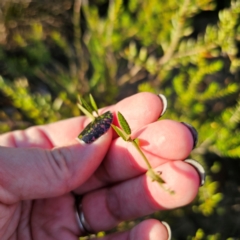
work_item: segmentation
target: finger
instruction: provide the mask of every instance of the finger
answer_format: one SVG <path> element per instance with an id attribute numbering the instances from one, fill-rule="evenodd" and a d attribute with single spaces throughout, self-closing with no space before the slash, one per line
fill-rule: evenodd
<path id="1" fill-rule="evenodd" d="M 88 124 L 90 120 L 85 117 L 78 117 L 69 119 L 50 124 L 44 126 L 32 127 L 24 131 L 16 131 L 12 133 L 3 134 L 0 138 L 0 142 L 1 146 L 24 147 L 32 147 L 51 148 L 56 146 L 60 146 L 68 144 L 72 139 L 77 137 L 84 127 Z M 123 114 L 129 123 L 132 129 L 137 129 L 149 123 L 156 121 L 165 110 L 166 106 L 166 100 L 160 100 L 164 97 L 159 98 L 159 96 L 151 93 L 139 93 L 124 99 L 116 104 L 112 106 L 101 109 L 100 113 L 106 112 L 108 109 L 114 113 L 114 117 L 113 124 L 119 125 L 116 118 L 116 114 L 119 110 Z"/>
<path id="2" fill-rule="evenodd" d="M 165 188 L 173 190 L 175 194 L 171 194 L 162 187 L 157 182 L 153 182 L 150 178 L 145 175 L 140 176 L 113 186 L 109 188 L 106 188 L 94 191 L 84 195 L 82 202 L 82 210 L 86 220 L 91 229 L 97 232 L 99 231 L 112 229 L 114 227 L 122 221 L 129 220 L 151 214 L 159 210 L 165 210 L 183 206 L 189 203 L 196 197 L 199 186 L 199 179 L 198 174 L 193 166 L 181 161 L 172 161 L 164 164 L 157 168 L 156 171 L 162 171 L 162 178 L 166 181 Z"/>
<path id="3" fill-rule="evenodd" d="M 45 150 L 38 148 L 14 148 L 0 147 L 0 202 L 7 204 L 11 204 L 24 199 L 34 199 L 59 196 L 72 190 L 83 183 L 96 169 L 104 157 L 109 147 L 112 137 L 112 132 L 110 128 L 109 131 L 91 144 L 86 144 L 82 141 L 75 140 L 67 146 L 55 148 L 51 150 Z"/>
<path id="4" fill-rule="evenodd" d="M 75 202 L 72 194 L 67 194 L 60 197 L 54 198 L 47 198 L 34 201 L 32 208 L 31 215 L 31 233 L 32 239 L 38 239 L 51 240 L 55 239 L 62 240 L 78 240 L 80 235 L 80 231 L 76 219 L 75 213 L 73 210 L 75 206 Z"/>
<path id="5" fill-rule="evenodd" d="M 167 229 L 165 225 L 154 219 L 149 219 L 142 222 L 130 230 L 123 232 L 111 234 L 102 238 L 94 238 L 93 240 L 101 239 L 102 240 L 153 240 L 166 240 L 171 239 L 170 233 L 168 229 Z"/>
<path id="6" fill-rule="evenodd" d="M 74 209 L 74 201 L 73 197 L 69 194 L 57 198 L 45 199 L 35 201 L 32 211 L 32 236 L 37 239 L 69 239 L 78 239 L 77 236 L 80 236 L 79 228 L 76 222 L 76 218 L 75 213 L 71 210 Z M 131 230 L 119 233 L 112 234 L 100 239 L 103 240 L 112 240 L 110 239 L 119 240 L 137 240 L 135 239 L 142 240 L 157 240 L 161 239 L 164 240 L 170 239 L 171 233 L 169 226 L 158 221 L 154 219 L 151 219 L 144 221 L 136 226 Z"/>
<path id="7" fill-rule="evenodd" d="M 132 131 L 136 130 L 148 124 L 156 121 L 159 117 L 163 115 L 166 110 L 167 105 L 167 101 L 162 94 L 156 95 L 151 93 L 143 92 L 144 93 L 139 93 L 124 99 L 111 108 L 110 107 L 110 111 L 115 112 L 115 117 L 113 121 L 113 125 L 120 126 L 116 116 L 118 112 L 122 112 L 121 113 L 126 119 L 130 126 Z M 109 110 L 109 109 L 105 107 L 104 111 Z M 116 133 L 114 137 L 117 137 Z"/>
<path id="8" fill-rule="evenodd" d="M 32 208 L 32 221 L 31 225 L 32 229 L 32 235 L 34 239 L 68 239 L 79 239 L 76 237 L 81 235 L 79 227 L 76 220 L 76 215 L 73 209 L 75 209 L 75 202 L 73 197 L 71 194 L 67 194 L 57 198 L 50 198 L 38 200 L 35 201 Z M 144 221 L 136 226 L 131 230 L 119 233 L 112 234 L 100 239 L 103 240 L 125 240 L 130 239 L 137 240 L 148 240 L 171 239 L 171 232 L 170 228 L 167 223 L 162 223 L 158 221 L 153 219 L 148 220 Z"/>
<path id="9" fill-rule="evenodd" d="M 140 148 L 146 156 L 152 167 L 156 167 L 168 161 L 177 160 L 184 160 L 190 153 L 193 147 L 194 138 L 190 130 L 184 124 L 170 120 L 161 120 L 148 125 L 132 134 L 139 139 Z M 144 173 L 147 171 L 147 165 L 143 158 L 135 148 L 132 143 L 126 142 L 120 138 L 118 138 L 112 142 L 111 146 L 102 164 L 101 165 L 90 179 L 76 190 L 76 193 L 81 194 L 91 190 L 117 182 L 126 180 Z"/>

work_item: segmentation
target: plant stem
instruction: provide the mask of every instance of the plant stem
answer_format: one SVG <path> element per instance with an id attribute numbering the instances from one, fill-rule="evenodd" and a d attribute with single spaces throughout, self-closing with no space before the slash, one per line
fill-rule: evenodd
<path id="1" fill-rule="evenodd" d="M 160 59 L 158 63 L 160 66 L 164 64 L 170 60 L 173 55 L 177 47 L 182 36 L 182 33 L 184 25 L 186 21 L 186 13 L 188 9 L 189 2 L 190 2 L 189 0 L 185 0 L 180 10 L 179 11 L 179 16 L 177 20 L 178 20 L 178 25 L 176 29 L 175 33 L 172 38 L 170 45 L 169 45 L 167 50 L 163 57 Z"/>
<path id="2" fill-rule="evenodd" d="M 73 10 L 73 20 L 74 40 L 74 46 L 76 50 L 76 54 L 78 62 L 78 70 L 75 77 L 76 79 L 80 80 L 81 84 L 82 84 L 81 89 L 83 89 L 83 92 L 86 92 L 88 88 L 88 84 L 84 76 L 86 72 L 88 67 L 86 62 L 84 58 L 84 54 L 81 43 L 81 39 L 82 35 L 80 23 L 81 19 L 81 12 L 82 0 L 76 0 L 74 1 Z"/>
<path id="3" fill-rule="evenodd" d="M 135 140 L 130 141 L 132 142 L 134 146 L 143 158 L 148 168 L 148 169 L 152 169 L 152 168 L 149 162 L 144 154 L 141 150 L 137 143 L 136 144 Z"/>
<path id="4" fill-rule="evenodd" d="M 152 167 L 144 154 L 140 148 L 137 142 L 135 141 L 137 140 L 131 140 L 131 142 L 132 142 L 134 146 L 143 158 L 148 168 L 147 174 L 152 180 L 153 181 L 157 181 L 163 189 L 166 189 L 164 190 L 171 192 L 169 193 L 173 193 L 174 192 L 170 190 L 165 188 L 162 184 L 166 182 L 159 176 L 159 175 L 155 173 L 154 169 Z"/>

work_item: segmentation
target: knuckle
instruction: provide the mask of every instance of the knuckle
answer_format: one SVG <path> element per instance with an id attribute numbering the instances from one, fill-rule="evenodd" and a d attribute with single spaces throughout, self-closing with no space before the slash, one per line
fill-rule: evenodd
<path id="1" fill-rule="evenodd" d="M 121 202 L 120 204 L 119 198 L 115 192 L 110 189 L 109 189 L 107 193 L 106 205 L 109 212 L 113 219 L 114 219 L 118 222 L 123 220 L 121 214 Z"/>
<path id="2" fill-rule="evenodd" d="M 53 173 L 53 177 L 55 178 L 57 186 L 57 190 L 58 189 L 64 193 L 70 190 L 70 186 L 71 172 L 71 162 L 72 156 L 71 151 L 65 148 L 56 148 L 52 150 L 51 149 L 49 158 L 50 165 Z"/>

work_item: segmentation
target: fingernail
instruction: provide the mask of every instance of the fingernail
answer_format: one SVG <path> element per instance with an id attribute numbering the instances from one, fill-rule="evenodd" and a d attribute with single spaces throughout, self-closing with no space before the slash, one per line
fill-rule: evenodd
<path id="1" fill-rule="evenodd" d="M 193 148 L 195 148 L 198 141 L 198 133 L 196 129 L 191 125 L 187 123 L 183 122 L 180 122 L 183 124 L 189 129 L 193 137 Z"/>
<path id="2" fill-rule="evenodd" d="M 167 223 L 163 221 L 162 222 L 162 223 L 166 228 L 168 232 L 168 240 L 171 240 L 171 234 L 172 236 L 171 232 L 171 229 L 168 223 Z"/>
<path id="3" fill-rule="evenodd" d="M 113 120 L 113 114 L 109 111 L 105 113 L 96 118 L 96 119 L 87 125 L 84 129 L 79 135 L 78 138 L 88 144 L 92 143 L 105 133 L 107 132 L 110 127 Z"/>
<path id="4" fill-rule="evenodd" d="M 166 97 L 162 94 L 158 94 L 159 97 L 162 102 L 163 106 L 163 108 L 162 112 L 160 116 L 161 116 L 166 112 L 167 106 L 167 101 Z"/>
<path id="5" fill-rule="evenodd" d="M 205 178 L 206 174 L 204 169 L 202 165 L 198 162 L 195 160 L 191 159 L 187 159 L 183 161 L 186 162 L 193 166 L 197 171 L 199 175 L 200 179 L 200 186 L 203 186 L 205 182 Z"/>

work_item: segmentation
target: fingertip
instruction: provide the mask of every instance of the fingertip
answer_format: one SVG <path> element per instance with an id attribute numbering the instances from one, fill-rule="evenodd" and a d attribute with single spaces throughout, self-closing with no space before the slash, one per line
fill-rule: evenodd
<path id="1" fill-rule="evenodd" d="M 182 161 L 173 161 L 165 163 L 154 170 L 161 172 L 161 178 L 165 181 L 164 188 L 160 186 L 157 182 L 153 182 L 149 177 L 147 180 L 148 186 L 150 190 L 152 197 L 153 204 L 155 205 L 156 209 L 170 209 L 183 206 L 188 204 L 193 201 L 196 196 L 198 192 L 199 186 L 199 176 L 197 172 L 194 167 L 189 164 Z M 174 191 L 171 195 L 166 189 Z"/>
<path id="2" fill-rule="evenodd" d="M 174 159 L 172 160 L 179 159 L 184 159 L 189 155 L 192 150 L 193 142 L 194 141 L 191 132 L 182 124 L 178 122 L 171 120 L 161 120 L 160 123 L 162 127 L 162 133 L 166 138 L 167 144 L 165 144 L 165 148 L 162 152 L 168 160 L 169 159 Z"/>
<path id="3" fill-rule="evenodd" d="M 85 127 L 77 137 L 86 143 L 89 144 L 95 141 L 110 129 L 113 120 L 113 116 L 112 112 L 108 111 L 104 113 L 96 118 Z"/>
<path id="4" fill-rule="evenodd" d="M 159 97 L 161 101 L 162 105 L 162 111 L 160 117 L 163 116 L 167 109 L 167 97 L 166 99 L 165 95 L 161 94 L 158 94 Z"/>
<path id="5" fill-rule="evenodd" d="M 192 135 L 188 129 L 182 124 L 172 120 L 167 119 L 158 121 L 148 125 L 147 127 L 143 128 L 133 134 L 141 141 L 142 138 L 146 142 L 142 147 L 146 152 L 151 153 L 161 158 L 171 160 L 181 159 L 185 159 L 190 153 L 192 149 L 193 144 L 193 140 Z"/>
<path id="6" fill-rule="evenodd" d="M 192 134 L 193 142 L 193 148 L 195 148 L 197 144 L 198 140 L 198 133 L 197 131 L 192 125 L 185 122 L 181 122 L 182 124 L 186 126 L 191 133 Z"/>
<path id="7" fill-rule="evenodd" d="M 82 139 L 78 137 L 75 138 L 74 142 L 70 143 L 72 144 L 76 143 L 76 142 L 81 145 L 84 146 L 95 146 L 93 147 L 97 146 L 102 145 L 102 147 L 106 148 L 110 145 L 112 138 L 112 134 L 113 134 L 111 126 L 105 133 L 93 141 L 91 142 L 86 142 Z"/>
<path id="8" fill-rule="evenodd" d="M 162 221 L 162 223 L 161 221 L 162 225 L 164 225 L 167 231 L 168 235 L 168 240 L 171 240 L 172 235 L 171 230 L 171 229 L 170 225 L 166 222 Z"/>
<path id="9" fill-rule="evenodd" d="M 200 186 L 203 186 L 205 182 L 206 174 L 205 170 L 201 164 L 197 161 L 192 159 L 187 159 L 183 161 L 189 164 L 194 167 L 197 171 L 199 175 L 200 181 Z"/>
<path id="10" fill-rule="evenodd" d="M 166 240 L 170 239 L 171 232 L 169 232 L 169 227 L 167 228 L 165 224 L 162 223 L 155 219 L 149 219 L 140 223 L 139 225 L 135 226 L 130 233 L 130 237 L 129 239 L 133 240 L 137 239 L 142 240 L 148 239 L 149 240 L 157 240 L 161 239 L 162 240 Z"/>
<path id="11" fill-rule="evenodd" d="M 132 228 L 132 229 L 125 231 L 113 233 L 101 238 L 103 240 L 127 240 L 125 239 L 132 240 L 170 240 L 171 238 L 171 231 L 169 225 L 164 222 L 159 222 L 158 220 L 154 219 L 147 219 L 149 220 L 145 220 Z M 95 238 L 92 240 L 96 240 L 99 238 Z"/>
<path id="12" fill-rule="evenodd" d="M 126 118 L 130 125 L 132 129 L 133 130 L 155 121 L 160 117 L 164 109 L 163 103 L 159 100 L 159 96 L 155 94 L 148 92 L 141 92 L 126 98 L 117 103 L 114 108 L 115 111 L 120 111 Z M 116 123 L 118 122 L 113 122 Z"/>

